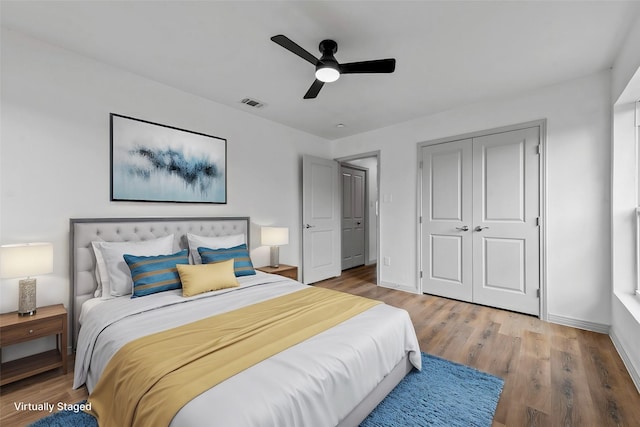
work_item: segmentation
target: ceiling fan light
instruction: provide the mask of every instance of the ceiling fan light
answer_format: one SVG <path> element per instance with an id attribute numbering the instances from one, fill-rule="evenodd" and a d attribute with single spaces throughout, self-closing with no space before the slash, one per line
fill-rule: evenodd
<path id="1" fill-rule="evenodd" d="M 337 69 L 327 66 L 325 67 L 319 68 L 318 67 L 315 73 L 315 77 L 319 80 L 325 83 L 335 82 L 340 77 L 340 73 Z"/>

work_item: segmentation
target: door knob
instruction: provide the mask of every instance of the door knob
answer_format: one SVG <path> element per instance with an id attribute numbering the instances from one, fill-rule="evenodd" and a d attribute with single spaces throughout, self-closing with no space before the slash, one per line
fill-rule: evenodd
<path id="1" fill-rule="evenodd" d="M 489 229 L 491 227 L 486 226 L 482 227 L 483 226 L 477 226 L 475 229 L 475 231 L 479 232 L 485 229 Z"/>
<path id="2" fill-rule="evenodd" d="M 457 230 L 462 231 L 468 231 L 469 229 L 470 228 L 466 225 L 465 225 L 461 227 L 456 227 Z"/>
<path id="3" fill-rule="evenodd" d="M 306 223 L 304 227 L 307 229 L 314 227 L 315 227 L 315 226 L 307 224 Z"/>

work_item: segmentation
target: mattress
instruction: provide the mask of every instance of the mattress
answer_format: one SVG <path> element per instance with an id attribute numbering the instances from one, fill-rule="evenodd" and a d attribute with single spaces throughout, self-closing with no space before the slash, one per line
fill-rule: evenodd
<path id="1" fill-rule="evenodd" d="M 195 398 L 181 409 L 173 419 L 171 426 L 219 425 L 224 426 L 334 426 L 340 423 L 392 370 L 403 358 L 408 357 L 415 368 L 420 369 L 420 352 L 414 329 L 407 312 L 384 304 L 380 304 L 334 327 L 283 351 L 226 380 Z M 307 286 L 284 277 L 258 272 L 255 276 L 239 277 L 240 287 L 206 293 L 190 298 L 183 298 L 180 290 L 163 292 L 141 298 L 120 298 L 89 303 L 83 311 L 77 350 L 74 389 L 84 384 L 92 391 L 112 356 L 125 344 L 140 337 L 172 328 L 204 318 L 301 290 Z"/>

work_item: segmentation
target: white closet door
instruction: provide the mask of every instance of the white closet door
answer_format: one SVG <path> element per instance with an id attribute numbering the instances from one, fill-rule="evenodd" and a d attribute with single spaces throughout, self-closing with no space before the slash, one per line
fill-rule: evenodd
<path id="1" fill-rule="evenodd" d="M 538 223 L 540 198 L 538 145 L 540 141 L 539 127 L 523 129 L 423 147 L 421 151 L 423 165 L 421 181 L 422 248 L 422 291 L 427 293 L 535 315 L 539 315 L 540 261 L 540 240 Z"/>
<path id="2" fill-rule="evenodd" d="M 473 144 L 473 302 L 535 315 L 539 315 L 539 228 L 537 222 L 539 214 L 539 170 L 537 149 L 539 142 L 539 128 L 535 127 L 474 138 Z"/>
<path id="3" fill-rule="evenodd" d="M 472 300 L 472 187 L 471 159 L 472 141 L 468 139 L 444 144 L 423 147 L 422 152 L 423 173 L 422 178 L 422 209 L 423 233 L 422 240 L 423 292 L 466 301 Z"/>

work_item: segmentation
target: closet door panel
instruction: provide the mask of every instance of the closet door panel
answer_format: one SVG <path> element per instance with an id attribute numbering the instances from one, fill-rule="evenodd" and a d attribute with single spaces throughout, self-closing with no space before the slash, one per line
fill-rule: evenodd
<path id="1" fill-rule="evenodd" d="M 539 230 L 537 223 L 539 212 L 539 173 L 537 147 L 539 143 L 539 129 L 536 127 L 473 138 L 473 302 L 535 315 L 539 315 Z"/>
<path id="2" fill-rule="evenodd" d="M 455 299 L 470 301 L 472 297 L 471 240 L 471 222 L 472 218 L 471 203 L 471 139 L 437 145 L 422 147 L 422 162 L 423 166 L 421 182 L 422 194 L 422 263 L 423 269 L 422 286 L 423 292 Z"/>

